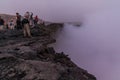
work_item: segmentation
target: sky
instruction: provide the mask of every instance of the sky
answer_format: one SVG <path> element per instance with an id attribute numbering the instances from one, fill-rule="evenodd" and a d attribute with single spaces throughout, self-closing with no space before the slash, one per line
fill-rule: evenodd
<path id="1" fill-rule="evenodd" d="M 91 13 L 101 8 L 103 4 L 105 3 L 100 0 L 0 0 L 0 13 L 12 14 L 16 14 L 14 13 L 18 12 L 22 15 L 27 11 L 35 13 L 33 14 L 36 15 L 40 15 L 38 16 L 46 20 L 55 21 L 71 21 L 80 20 L 82 16 L 84 16 L 83 14 Z"/>

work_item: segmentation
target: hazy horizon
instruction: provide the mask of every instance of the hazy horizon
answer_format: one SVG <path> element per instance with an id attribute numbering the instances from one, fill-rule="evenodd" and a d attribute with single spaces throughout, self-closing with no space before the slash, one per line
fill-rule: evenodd
<path id="1" fill-rule="evenodd" d="M 0 13 L 12 14 L 16 14 L 14 13 L 18 12 L 22 15 L 27 11 L 35 13 L 33 14 L 35 15 L 39 15 L 39 17 L 45 20 L 61 22 L 67 22 L 71 21 L 69 22 L 75 21 L 79 22 L 80 21 L 87 15 L 95 12 L 98 11 L 102 10 L 108 7 L 109 8 L 112 2 L 113 5 L 112 1 L 104 0 L 75 0 L 50 0 L 52 1 L 48 0 L 1 0 L 0 3 Z M 107 7 L 106 5 L 107 3 Z"/>

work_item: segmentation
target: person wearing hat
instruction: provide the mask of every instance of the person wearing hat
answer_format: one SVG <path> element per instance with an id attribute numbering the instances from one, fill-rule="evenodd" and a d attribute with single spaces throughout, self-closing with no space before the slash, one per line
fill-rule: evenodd
<path id="1" fill-rule="evenodd" d="M 24 17 L 22 21 L 23 29 L 24 37 L 32 37 L 31 34 L 30 30 L 29 19 L 27 15 L 24 15 Z"/>

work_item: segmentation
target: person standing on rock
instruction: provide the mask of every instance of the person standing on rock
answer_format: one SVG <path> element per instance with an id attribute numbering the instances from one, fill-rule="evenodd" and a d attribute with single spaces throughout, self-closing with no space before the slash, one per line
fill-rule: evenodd
<path id="1" fill-rule="evenodd" d="M 22 22 L 23 29 L 24 37 L 32 37 L 30 31 L 29 19 L 28 15 L 25 14 L 23 19 Z"/>
<path id="2" fill-rule="evenodd" d="M 34 18 L 34 22 L 35 26 L 37 25 L 38 21 L 38 17 L 37 14 Z"/>
<path id="3" fill-rule="evenodd" d="M 21 22 L 21 15 L 18 13 L 16 13 L 16 28 L 18 29 L 22 29 Z"/>
<path id="4" fill-rule="evenodd" d="M 33 15 L 32 11 L 30 14 L 30 25 L 33 29 L 34 26 Z"/>
<path id="5" fill-rule="evenodd" d="M 1 17 L 0 15 L 0 30 L 3 30 L 4 26 L 4 21 Z"/>

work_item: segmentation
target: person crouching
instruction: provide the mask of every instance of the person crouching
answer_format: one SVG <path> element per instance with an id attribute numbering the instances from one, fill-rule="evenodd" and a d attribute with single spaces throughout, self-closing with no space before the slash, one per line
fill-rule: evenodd
<path id="1" fill-rule="evenodd" d="M 23 20 L 22 21 L 23 29 L 24 37 L 32 37 L 30 31 L 30 27 L 28 17 L 25 15 Z"/>

